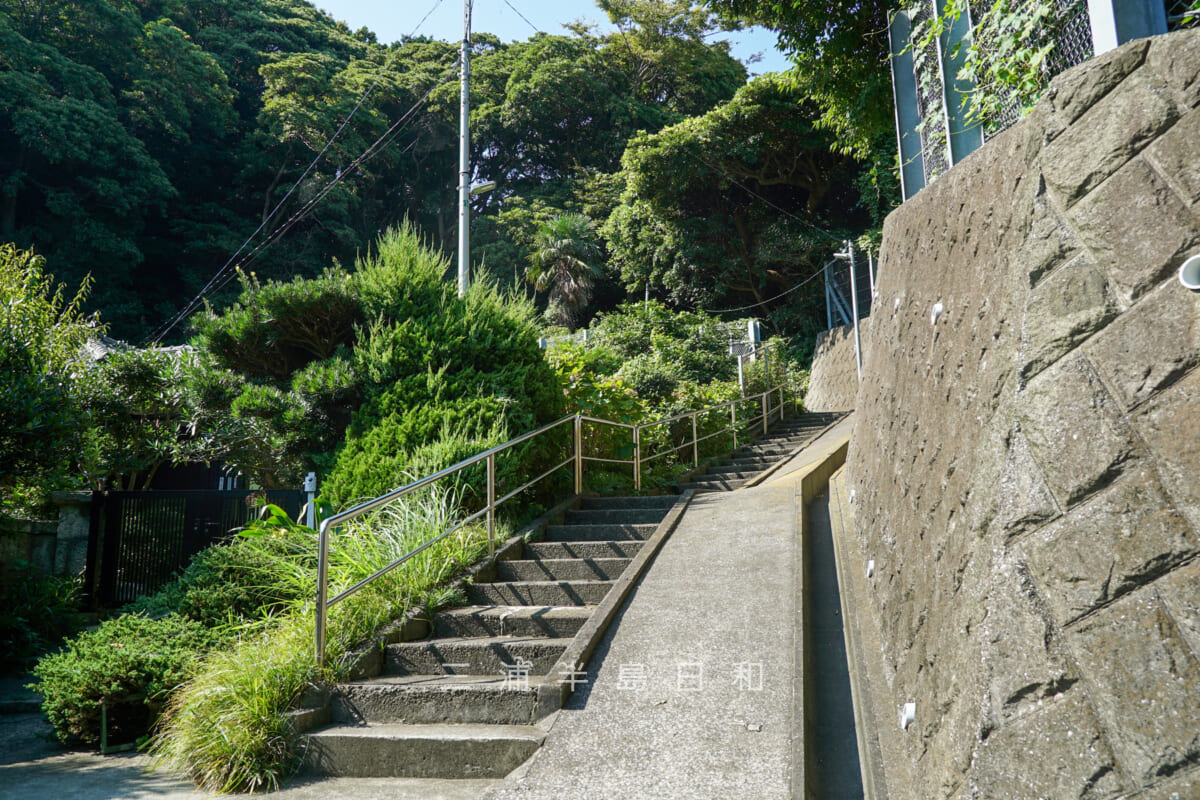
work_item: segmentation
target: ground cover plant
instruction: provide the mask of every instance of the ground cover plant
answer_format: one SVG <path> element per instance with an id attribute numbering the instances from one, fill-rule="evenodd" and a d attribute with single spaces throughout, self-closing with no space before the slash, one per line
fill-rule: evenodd
<path id="1" fill-rule="evenodd" d="M 478 526 L 467 526 L 333 607 L 329 616 L 325 670 L 317 670 L 313 656 L 313 571 L 302 564 L 316 559 L 316 533 L 296 526 L 260 527 L 241 546 L 256 550 L 274 541 L 286 541 L 301 559 L 277 555 L 276 573 L 305 591 L 301 597 L 269 616 L 242 627 L 236 645 L 213 652 L 196 673 L 171 699 L 152 748 L 159 764 L 190 776 L 200 787 L 222 791 L 250 791 L 273 788 L 296 768 L 301 754 L 285 715 L 309 686 L 328 684 L 346 676 L 349 666 L 345 654 L 414 606 L 437 607 L 453 599 L 446 581 L 487 551 L 486 533 Z M 404 498 L 338 531 L 330 545 L 330 594 L 350 586 L 451 526 L 459 513 L 459 499 L 452 493 L 436 489 Z"/>

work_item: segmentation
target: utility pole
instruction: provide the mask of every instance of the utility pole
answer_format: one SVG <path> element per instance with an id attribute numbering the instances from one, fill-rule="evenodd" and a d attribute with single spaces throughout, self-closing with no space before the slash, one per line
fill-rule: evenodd
<path id="1" fill-rule="evenodd" d="M 463 298 L 469 285 L 469 221 L 471 190 L 470 184 L 469 143 L 469 60 L 472 0 L 464 0 L 464 30 L 461 49 L 459 183 L 458 262 L 458 295 Z"/>

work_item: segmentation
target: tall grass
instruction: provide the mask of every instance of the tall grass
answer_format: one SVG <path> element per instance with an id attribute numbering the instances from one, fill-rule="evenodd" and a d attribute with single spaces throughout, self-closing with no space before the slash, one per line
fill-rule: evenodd
<path id="1" fill-rule="evenodd" d="M 481 556 L 487 547 L 486 530 L 472 525 L 453 534 L 333 607 L 329 615 L 324 671 L 316 668 L 313 646 L 314 601 L 297 601 L 269 618 L 246 624 L 239 631 L 241 638 L 233 648 L 211 654 L 196 676 L 173 695 L 150 747 L 158 765 L 187 775 L 204 789 L 220 791 L 270 791 L 298 767 L 303 754 L 285 716 L 307 689 L 345 679 L 350 666 L 346 655 L 414 605 L 438 606 L 448 600 L 447 580 Z M 336 532 L 330 540 L 329 584 L 331 597 L 452 526 L 458 510 L 457 497 L 434 488 L 404 498 Z M 293 548 L 263 548 L 278 563 L 273 580 L 294 581 L 306 599 L 315 596 L 316 534 L 305 529 L 290 529 L 268 535 L 290 537 Z M 253 539 L 241 546 L 257 546 Z"/>

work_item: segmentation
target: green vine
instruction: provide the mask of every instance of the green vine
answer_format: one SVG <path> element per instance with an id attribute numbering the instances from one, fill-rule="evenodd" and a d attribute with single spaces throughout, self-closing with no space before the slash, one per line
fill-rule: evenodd
<path id="1" fill-rule="evenodd" d="M 1056 49 L 1062 20 L 1069 18 L 1074 7 L 1056 10 L 1053 0 L 995 0 L 974 22 L 970 39 L 962 46 L 966 48 L 964 64 L 957 75 L 975 84 L 968 100 L 967 123 L 984 126 L 988 133 L 1000 129 L 1026 114 L 1043 94 L 1052 75 L 1049 62 Z M 917 64 L 920 54 L 932 52 L 938 38 L 968 11 L 968 0 L 949 0 L 941 15 L 935 15 L 919 24 L 914 30 L 910 46 Z M 917 74 L 928 73 L 931 66 L 918 63 Z M 937 122 L 931 119 L 923 122 L 927 127 Z"/>

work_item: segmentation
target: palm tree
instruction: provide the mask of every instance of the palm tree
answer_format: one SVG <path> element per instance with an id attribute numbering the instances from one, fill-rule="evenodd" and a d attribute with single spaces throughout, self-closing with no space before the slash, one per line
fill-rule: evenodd
<path id="1" fill-rule="evenodd" d="M 594 221 L 584 214 L 563 213 L 540 225 L 535 236 L 535 251 L 526 270 L 526 279 L 540 291 L 550 290 L 550 310 L 555 322 L 574 330 L 582 310 L 590 301 L 595 279 L 601 273 L 597 262 L 600 256 Z"/>

